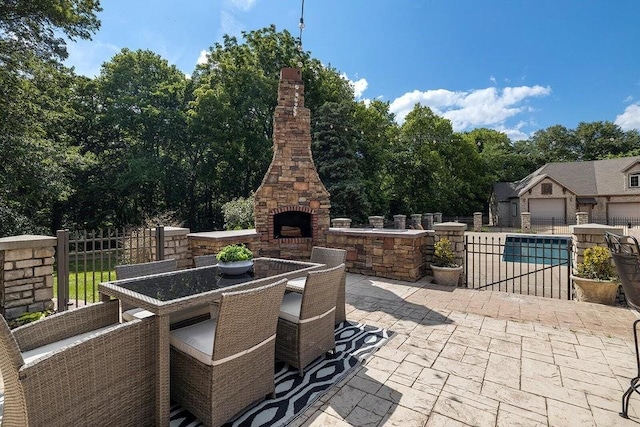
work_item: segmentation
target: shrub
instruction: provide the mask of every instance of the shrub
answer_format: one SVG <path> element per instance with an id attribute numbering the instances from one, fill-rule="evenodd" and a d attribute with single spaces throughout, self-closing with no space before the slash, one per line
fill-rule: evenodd
<path id="1" fill-rule="evenodd" d="M 583 261 L 576 266 L 575 275 L 584 278 L 599 280 L 610 280 L 616 278 L 617 276 L 614 266 L 611 263 L 611 256 L 609 251 L 607 248 L 599 246 L 596 246 L 585 249 Z"/>
<path id="2" fill-rule="evenodd" d="M 442 238 L 434 244 L 434 249 L 433 264 L 437 266 L 444 267 L 459 267 L 455 261 L 455 255 L 452 249 L 451 242 L 446 238 Z"/>
<path id="3" fill-rule="evenodd" d="M 254 228 L 254 195 L 253 193 L 247 198 L 235 198 L 227 203 L 223 204 L 222 208 L 224 216 L 224 226 L 226 230 L 233 230 Z"/>

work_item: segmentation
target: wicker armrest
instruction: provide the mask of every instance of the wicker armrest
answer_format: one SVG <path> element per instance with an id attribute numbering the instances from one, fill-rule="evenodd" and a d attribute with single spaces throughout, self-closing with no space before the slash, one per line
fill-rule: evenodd
<path id="1" fill-rule="evenodd" d="M 107 419 L 111 425 L 146 425 L 155 415 L 155 400 L 156 322 L 155 317 L 113 325 L 82 340 L 54 351 L 46 356 L 24 365 L 18 371 L 19 380 L 26 399 L 26 405 L 30 425 L 70 425 L 75 420 L 82 420 L 85 425 L 102 425 Z M 6 401 L 5 410 L 9 407 Z"/>
<path id="2" fill-rule="evenodd" d="M 26 351 L 70 337 L 108 326 L 119 322 L 119 301 L 113 300 L 94 304 L 65 312 L 59 313 L 14 329 L 12 332 L 22 352 Z"/>

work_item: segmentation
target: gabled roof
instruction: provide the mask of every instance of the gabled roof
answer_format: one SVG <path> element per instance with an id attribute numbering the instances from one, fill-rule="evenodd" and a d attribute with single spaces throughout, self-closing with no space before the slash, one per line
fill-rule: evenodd
<path id="1" fill-rule="evenodd" d="M 498 201 L 504 201 L 514 197 L 518 197 L 529 188 L 546 177 L 552 179 L 578 196 L 601 196 L 627 194 L 625 190 L 625 172 L 640 161 L 640 156 L 591 161 L 548 163 L 521 180 L 510 183 L 495 183 L 494 190 Z"/>

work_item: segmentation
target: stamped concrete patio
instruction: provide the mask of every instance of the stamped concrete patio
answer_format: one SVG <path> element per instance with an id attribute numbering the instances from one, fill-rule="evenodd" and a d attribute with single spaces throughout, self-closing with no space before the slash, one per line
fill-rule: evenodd
<path id="1" fill-rule="evenodd" d="M 397 334 L 360 368 L 308 410 L 291 425 L 301 426 L 521 426 L 637 426 L 640 419 L 640 396 L 632 396 L 628 420 L 619 417 L 620 399 L 636 372 L 636 365 L 631 324 L 637 318 L 634 311 L 625 308 L 495 292 L 443 287 L 430 283 L 428 277 L 416 283 L 399 282 L 349 274 L 347 285 L 348 319 L 389 328 Z"/>
<path id="2" fill-rule="evenodd" d="M 640 419 L 640 396 L 632 396 L 629 421 L 619 417 L 621 395 L 636 372 L 631 324 L 637 318 L 634 311 L 624 308 L 495 292 L 443 287 L 430 283 L 429 276 L 415 283 L 401 282 L 349 274 L 347 281 L 348 319 L 388 328 L 395 332 L 394 337 L 370 359 L 291 424 L 295 426 L 578 426 L 638 426 Z"/>

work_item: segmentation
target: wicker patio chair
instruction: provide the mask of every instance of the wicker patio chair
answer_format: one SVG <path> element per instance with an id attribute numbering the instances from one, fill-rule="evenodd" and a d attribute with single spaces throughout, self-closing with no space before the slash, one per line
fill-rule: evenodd
<path id="1" fill-rule="evenodd" d="M 207 254 L 209 255 L 205 255 L 195 256 L 194 259 L 195 267 L 198 268 L 198 267 L 211 266 L 216 265 L 218 261 L 215 254 Z"/>
<path id="2" fill-rule="evenodd" d="M 135 278 L 150 275 L 173 272 L 177 270 L 177 260 L 173 259 L 162 260 L 144 263 L 116 265 L 115 268 L 117 280 Z M 177 324 L 193 320 L 203 320 L 216 314 L 216 305 L 203 305 L 179 311 L 171 314 L 170 319 L 171 324 Z M 123 304 L 122 309 L 122 317 L 124 321 L 130 321 L 138 318 L 140 319 L 154 316 L 150 311 L 134 307 L 127 304 Z"/>
<path id="3" fill-rule="evenodd" d="M 298 369 L 301 377 L 306 366 L 322 354 L 335 348 L 335 341 L 334 332 L 337 291 L 345 273 L 345 265 L 341 264 L 328 269 L 308 272 L 303 293 L 291 292 L 285 294 L 279 314 L 276 347 L 276 358 Z"/>
<path id="4" fill-rule="evenodd" d="M 637 240 L 632 236 L 624 236 L 611 233 L 605 231 L 605 238 L 613 259 L 628 305 L 638 311 L 640 311 L 640 247 Z M 622 400 L 622 410 L 620 414 L 623 418 L 628 418 L 628 410 L 630 398 L 634 391 L 640 393 L 639 385 L 640 377 L 640 354 L 639 350 L 637 325 L 640 323 L 640 319 L 633 322 L 633 327 L 638 375 L 630 380 L 630 386 L 623 395 Z"/>
<path id="5" fill-rule="evenodd" d="M 223 293 L 219 306 L 217 318 L 171 331 L 171 397 L 203 422 L 207 426 L 220 426 L 250 405 L 275 392 L 274 373 L 274 360 L 277 318 L 286 285 L 285 279 L 278 282 L 249 290 Z"/>
<path id="6" fill-rule="evenodd" d="M 311 255 L 310 262 L 325 264 L 328 267 L 333 267 L 346 262 L 347 251 L 342 249 L 338 249 L 314 246 Z M 346 301 L 346 273 L 340 283 L 338 289 L 336 304 L 335 321 L 336 325 L 346 320 L 346 311 L 345 307 Z M 286 289 L 296 292 L 302 293 L 306 281 L 306 277 L 290 279 Z"/>
<path id="7" fill-rule="evenodd" d="M 0 315 L 0 369 L 4 383 L 4 409 L 1 426 L 70 426 L 80 424 L 90 426 L 143 426 L 152 424 L 155 413 L 155 390 L 156 332 L 155 317 L 119 324 L 119 303 L 115 300 L 93 304 L 66 312 L 56 314 L 12 330 L 8 326 L 4 318 Z"/>

